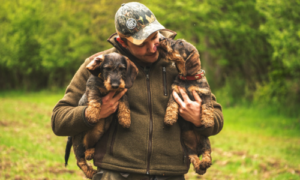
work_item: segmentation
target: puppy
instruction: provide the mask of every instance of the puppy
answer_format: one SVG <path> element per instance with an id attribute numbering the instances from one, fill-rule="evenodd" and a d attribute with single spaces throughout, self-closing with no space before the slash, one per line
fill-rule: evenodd
<path id="1" fill-rule="evenodd" d="M 201 125 L 206 128 L 214 126 L 214 121 L 211 91 L 203 70 L 201 70 L 201 64 L 199 54 L 196 48 L 189 43 L 183 40 L 162 39 L 158 48 L 161 57 L 168 61 L 176 62 L 175 63 L 179 73 L 172 85 L 172 90 L 180 94 L 179 87 L 181 87 L 188 95 L 191 100 L 195 100 L 192 93 L 194 89 L 202 99 L 201 112 Z M 211 151 L 210 142 L 207 137 L 201 136 L 194 132 L 192 124 L 186 121 L 180 121 L 179 124 L 181 126 L 182 134 L 182 138 L 189 154 L 189 158 L 198 174 L 204 174 L 211 165 Z M 164 122 L 167 125 L 172 125 L 177 122 L 178 116 L 179 106 L 172 96 L 170 96 L 165 115 Z M 198 156 L 202 153 L 202 160 L 200 161 Z"/>
<path id="2" fill-rule="evenodd" d="M 118 93 L 125 89 L 131 88 L 138 72 L 138 68 L 126 57 L 116 53 L 112 53 L 105 55 L 100 55 L 94 58 L 86 67 L 91 73 L 91 75 L 87 81 L 86 90 L 79 102 L 79 106 L 88 105 L 85 112 L 87 121 L 94 124 L 96 123 L 95 127 L 89 131 L 72 137 L 72 143 L 77 161 L 77 164 L 82 170 L 85 173 L 86 177 L 91 179 L 96 172 L 92 167 L 88 165 L 85 159 L 89 160 L 93 159 L 95 149 L 94 146 L 104 133 L 109 127 L 113 119 L 113 115 L 112 115 L 104 119 L 98 119 L 101 108 L 101 98 L 107 95 L 109 92 L 114 91 Z M 119 100 L 117 117 L 118 116 L 118 123 L 125 128 L 129 128 L 131 123 L 129 104 L 127 98 L 127 93 Z"/>

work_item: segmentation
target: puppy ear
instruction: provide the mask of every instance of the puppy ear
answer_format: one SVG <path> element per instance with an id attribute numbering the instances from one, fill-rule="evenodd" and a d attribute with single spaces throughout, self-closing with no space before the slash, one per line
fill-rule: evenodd
<path id="1" fill-rule="evenodd" d="M 104 57 L 102 54 L 98 56 L 93 59 L 86 67 L 93 75 L 98 76 L 98 75 L 100 72 L 100 66 L 103 61 L 104 61 Z"/>
<path id="2" fill-rule="evenodd" d="M 193 50 L 187 58 L 185 62 L 185 66 L 187 74 L 195 74 L 201 69 L 201 65 L 200 56 L 197 50 Z"/>
<path id="3" fill-rule="evenodd" d="M 130 88 L 133 86 L 133 83 L 136 78 L 136 77 L 138 73 L 138 69 L 134 63 L 130 60 L 128 59 L 130 58 L 125 57 L 126 62 L 127 66 L 127 70 L 125 84 L 125 88 L 129 89 Z"/>

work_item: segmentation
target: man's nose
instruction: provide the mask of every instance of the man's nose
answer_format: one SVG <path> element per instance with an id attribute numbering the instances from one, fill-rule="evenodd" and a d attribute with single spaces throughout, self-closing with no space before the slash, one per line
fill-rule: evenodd
<path id="1" fill-rule="evenodd" d="M 157 50 L 157 45 L 154 41 L 150 43 L 150 45 L 149 49 L 150 53 L 155 53 Z"/>

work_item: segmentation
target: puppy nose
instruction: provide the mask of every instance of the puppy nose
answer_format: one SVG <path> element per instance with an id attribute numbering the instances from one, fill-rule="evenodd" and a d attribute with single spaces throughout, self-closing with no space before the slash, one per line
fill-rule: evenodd
<path id="1" fill-rule="evenodd" d="M 115 81 L 111 83 L 111 86 L 113 89 L 117 89 L 118 88 L 120 83 Z"/>

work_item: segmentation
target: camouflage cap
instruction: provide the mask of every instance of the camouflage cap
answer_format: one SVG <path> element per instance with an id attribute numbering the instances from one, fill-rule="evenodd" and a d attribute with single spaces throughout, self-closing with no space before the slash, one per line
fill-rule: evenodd
<path id="1" fill-rule="evenodd" d="M 122 4 L 122 5 L 116 13 L 115 18 L 115 24 L 116 30 L 120 37 L 125 38 L 129 41 L 136 45 L 139 45 L 143 43 L 143 41 L 153 33 L 159 30 L 165 29 L 165 27 L 160 24 L 156 19 L 153 13 L 144 5 L 140 3 L 136 2 L 129 2 L 131 3 Z"/>

